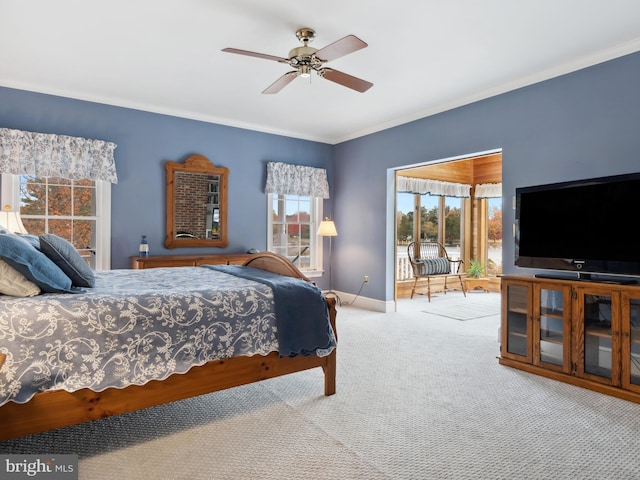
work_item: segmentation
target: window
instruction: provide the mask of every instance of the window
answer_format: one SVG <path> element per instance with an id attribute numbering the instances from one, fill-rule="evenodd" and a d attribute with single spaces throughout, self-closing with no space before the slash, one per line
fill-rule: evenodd
<path id="1" fill-rule="evenodd" d="M 459 256 L 462 242 L 462 216 L 463 200 L 457 197 L 435 196 L 398 192 L 398 205 L 400 206 L 398 216 L 398 244 L 407 243 L 414 239 L 424 241 L 438 241 L 445 245 L 448 253 L 453 256 Z M 420 211 L 419 221 L 415 223 L 413 211 Z M 410 204 L 414 204 L 410 210 Z"/>
<path id="2" fill-rule="evenodd" d="M 268 251 L 282 255 L 286 257 L 308 276 L 315 276 L 320 274 L 322 269 L 322 238 L 317 237 L 316 233 L 322 217 L 322 199 L 314 197 L 273 193 L 268 195 Z"/>
<path id="3" fill-rule="evenodd" d="M 493 274 L 498 275 L 502 273 L 502 198 L 487 198 L 488 205 L 487 212 L 488 216 L 487 221 L 487 260 L 486 265 L 488 274 Z"/>
<path id="4" fill-rule="evenodd" d="M 25 228 L 30 234 L 39 235 L 46 233 L 55 234 L 71 242 L 82 256 L 93 269 L 101 270 L 110 269 L 110 198 L 111 188 L 110 183 L 104 181 L 74 180 L 52 177 L 37 177 L 33 175 L 6 175 L 2 176 L 2 205 L 18 206 Z"/>

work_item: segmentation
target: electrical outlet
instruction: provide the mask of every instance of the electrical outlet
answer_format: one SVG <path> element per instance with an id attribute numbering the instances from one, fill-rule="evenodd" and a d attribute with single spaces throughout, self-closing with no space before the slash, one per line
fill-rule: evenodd
<path id="1" fill-rule="evenodd" d="M 369 282 L 369 277 L 368 275 L 364 275 L 364 284 L 368 284 Z"/>

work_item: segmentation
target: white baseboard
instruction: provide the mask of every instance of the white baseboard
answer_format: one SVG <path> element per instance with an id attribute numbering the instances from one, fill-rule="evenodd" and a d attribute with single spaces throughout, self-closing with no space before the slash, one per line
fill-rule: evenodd
<path id="1" fill-rule="evenodd" d="M 356 297 L 356 295 L 340 292 L 336 292 L 336 294 L 339 298 L 342 306 L 351 306 L 355 307 L 379 312 L 388 313 L 395 311 L 395 301 L 387 302 L 361 296 Z M 338 303 L 338 308 L 341 306 Z"/>

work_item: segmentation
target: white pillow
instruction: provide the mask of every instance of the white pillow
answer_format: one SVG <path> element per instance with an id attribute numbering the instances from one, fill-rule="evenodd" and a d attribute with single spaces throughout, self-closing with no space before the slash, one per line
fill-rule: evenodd
<path id="1" fill-rule="evenodd" d="M 21 297 L 23 297 L 39 295 L 41 292 L 40 288 L 34 283 L 29 280 L 21 273 L 16 270 L 2 259 L 0 259 L 0 293 L 6 295 Z"/>

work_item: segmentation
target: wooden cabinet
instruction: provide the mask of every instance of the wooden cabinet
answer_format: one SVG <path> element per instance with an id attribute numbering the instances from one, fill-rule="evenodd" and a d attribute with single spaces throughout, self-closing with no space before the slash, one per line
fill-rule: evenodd
<path id="1" fill-rule="evenodd" d="M 640 292 L 623 292 L 621 298 L 621 318 L 630 320 L 621 324 L 621 357 L 622 361 L 621 372 L 621 387 L 640 394 Z"/>
<path id="2" fill-rule="evenodd" d="M 532 314 L 529 309 L 532 304 L 532 283 L 513 280 L 502 284 L 502 303 L 501 352 L 503 357 L 527 363 L 532 363 Z"/>
<path id="3" fill-rule="evenodd" d="M 253 255 L 249 254 L 212 254 L 208 255 L 205 254 L 201 255 L 177 255 L 155 256 L 136 256 L 130 257 L 130 267 L 133 269 L 142 269 L 164 267 L 197 266 L 204 265 L 242 265 Z"/>
<path id="4" fill-rule="evenodd" d="M 636 285 L 565 280 L 542 279 L 533 277 L 505 276 L 502 280 L 502 310 L 500 363 L 544 376 L 640 403 L 640 287 Z"/>
<path id="5" fill-rule="evenodd" d="M 509 280 L 503 287 L 503 312 L 501 352 L 503 357 L 562 372 L 569 372 L 571 368 L 570 352 L 571 348 L 570 287 L 547 283 L 516 280 Z"/>

